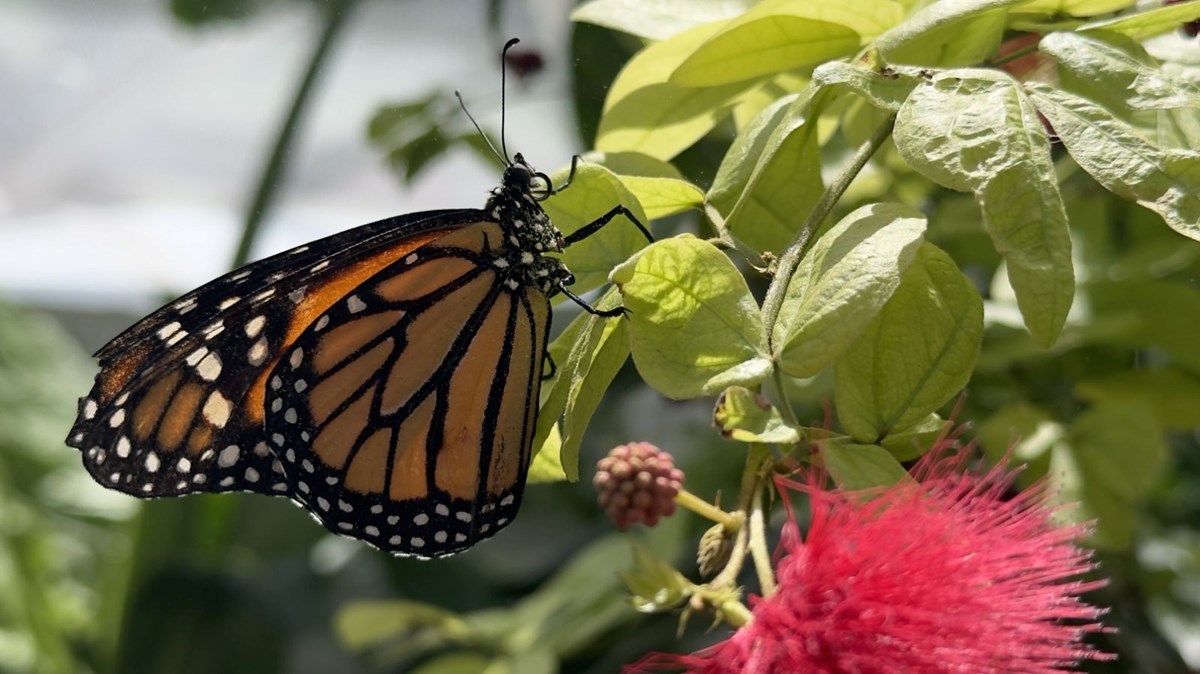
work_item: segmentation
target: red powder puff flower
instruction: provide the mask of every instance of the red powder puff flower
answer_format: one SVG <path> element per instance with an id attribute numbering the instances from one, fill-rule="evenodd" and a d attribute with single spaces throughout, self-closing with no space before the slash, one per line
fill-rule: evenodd
<path id="1" fill-rule="evenodd" d="M 806 492 L 813 511 L 808 535 L 802 542 L 792 510 L 777 554 L 778 592 L 769 598 L 751 598 L 753 620 L 720 643 L 688 656 L 652 655 L 625 671 L 641 672 L 683 669 L 698 674 L 890 674 L 903 673 L 1038 674 L 1066 671 L 1083 659 L 1111 659 L 1081 642 L 1084 635 L 1105 630 L 1098 621 L 1104 611 L 1086 604 L 1079 595 L 1103 585 L 1104 581 L 1081 582 L 1079 576 L 1093 568 L 1089 552 L 1077 546 L 1087 528 L 1055 523 L 1042 486 L 1005 498 L 1015 473 L 1002 465 L 983 475 L 963 473 L 964 453 L 924 459 L 915 472 L 915 478 L 868 497 L 824 488 L 824 476 L 815 470 L 804 483 L 778 478 L 780 492 Z"/>

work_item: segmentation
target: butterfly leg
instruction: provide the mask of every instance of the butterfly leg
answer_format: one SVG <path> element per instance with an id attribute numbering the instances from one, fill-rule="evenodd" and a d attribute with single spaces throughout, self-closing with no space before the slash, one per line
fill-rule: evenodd
<path id="1" fill-rule="evenodd" d="M 609 318 L 622 316 L 628 311 L 622 307 L 618 307 L 607 310 L 601 310 L 592 306 L 580 297 L 565 287 L 560 287 L 559 290 L 570 299 L 590 314 L 601 317 Z"/>
<path id="2" fill-rule="evenodd" d="M 547 352 L 545 355 L 545 362 L 549 364 L 549 372 L 544 372 L 541 376 L 542 381 L 552 380 L 557 375 L 557 366 L 552 356 Z"/>
<path id="3" fill-rule="evenodd" d="M 595 220 L 566 236 L 564 240 L 567 246 L 582 240 L 595 233 L 619 215 L 623 215 L 639 229 L 649 242 L 654 242 L 654 238 L 643 224 L 634 215 L 630 210 L 623 205 L 619 205 Z"/>

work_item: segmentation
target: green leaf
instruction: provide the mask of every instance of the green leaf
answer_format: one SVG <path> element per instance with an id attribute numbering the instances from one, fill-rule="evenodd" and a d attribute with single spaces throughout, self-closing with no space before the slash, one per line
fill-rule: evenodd
<path id="1" fill-rule="evenodd" d="M 866 68 L 843 61 L 834 61 L 818 66 L 813 73 L 812 80 L 815 86 L 843 85 L 878 108 L 892 112 L 897 112 L 916 86 L 921 82 L 920 69 L 898 66 L 886 67 L 882 72 L 874 68 Z"/>
<path id="2" fill-rule="evenodd" d="M 1097 100 L 1091 94 L 1117 94 L 1117 100 L 1130 107 L 1141 109 L 1168 109 L 1200 106 L 1200 88 L 1192 80 L 1164 70 L 1138 43 L 1126 37 L 1101 33 L 1095 34 L 1061 32 L 1044 36 L 1039 44 L 1039 49 L 1055 58 L 1061 67 L 1075 76 L 1082 83 L 1091 83 L 1087 97 Z"/>
<path id="3" fill-rule="evenodd" d="M 1135 128 L 1145 138 L 1156 146 L 1191 148 L 1200 144 L 1200 88 L 1191 81 L 1166 70 L 1135 41 L 1122 35 L 1107 33 L 1086 34 L 1065 32 L 1046 35 L 1039 44 L 1039 49 L 1058 60 L 1062 88 L 1100 105 Z"/>
<path id="4" fill-rule="evenodd" d="M 1107 110 L 1083 98 L 1039 84 L 1026 85 L 1038 109 L 1050 122 L 1074 160 L 1100 184 L 1120 197 L 1133 200 L 1160 215 L 1172 229 L 1194 240 L 1200 240 L 1200 153 L 1192 150 L 1166 149 L 1157 148 L 1142 138 L 1128 125 L 1112 116 Z"/>
<path id="5" fill-rule="evenodd" d="M 1049 142 L 1034 108 L 1013 80 L 1002 72 L 972 69 L 935 73 L 929 82 L 915 89 L 898 114 L 894 134 L 897 149 L 909 165 L 932 180 L 952 189 L 974 192 L 983 210 L 984 223 L 999 253 L 1006 259 L 1010 282 L 1030 334 L 1042 347 L 1051 347 L 1062 330 L 1075 293 L 1069 229 L 1050 154 Z"/>
<path id="6" fill-rule="evenodd" d="M 617 573 L 630 593 L 635 609 L 644 613 L 650 613 L 666 611 L 679 607 L 694 593 L 695 588 L 687 579 L 670 565 L 654 556 L 651 552 L 639 545 L 633 545 L 634 560 L 632 569 Z"/>
<path id="7" fill-rule="evenodd" d="M 715 21 L 734 18 L 754 4 L 749 0 L 591 0 L 578 6 L 571 14 L 571 20 L 593 24 L 654 40 L 664 39 L 697 26 Z"/>
<path id="8" fill-rule="evenodd" d="M 820 444 L 820 451 L 825 467 L 837 485 L 845 490 L 861 490 L 888 486 L 909 477 L 905 469 L 889 451 L 877 445 L 845 443 L 828 441 Z"/>
<path id="9" fill-rule="evenodd" d="M 979 353 L 983 327 L 982 300 L 973 285 L 963 275 L 948 255 L 933 245 L 925 242 L 890 300 L 834 368 L 836 408 L 843 427 L 855 440 L 871 443 L 921 421 L 966 386 Z"/>
<path id="10" fill-rule="evenodd" d="M 1158 280 L 1144 281 L 1092 282 L 1085 287 L 1088 303 L 1100 325 L 1108 326 L 1105 336 L 1109 342 L 1137 348 L 1152 346 L 1162 350 L 1178 364 L 1200 374 L 1200 352 L 1197 348 L 1196 334 L 1200 334 L 1200 291 L 1190 283 Z"/>
<path id="11" fill-rule="evenodd" d="M 655 157 L 635 152 L 621 152 L 607 153 L 594 151 L 583 154 L 580 158 L 588 162 L 599 164 L 622 177 L 641 177 L 685 179 L 679 170 L 671 163 Z"/>
<path id="12" fill-rule="evenodd" d="M 565 234 L 569 234 L 601 217 L 618 205 L 625 205 L 644 226 L 650 222 L 637 198 L 614 173 L 603 167 L 588 163 L 579 163 L 572 187 L 560 191 L 541 204 L 556 227 Z M 577 279 L 571 288 L 574 293 L 580 294 L 604 284 L 610 270 L 648 243 L 646 238 L 635 225 L 623 217 L 617 217 L 596 233 L 569 247 L 561 258 Z M 567 177 L 567 168 L 552 175 L 553 184 L 561 184 Z"/>
<path id="13" fill-rule="evenodd" d="M 1026 463 L 1048 460 L 1051 450 L 1065 437 L 1066 429 L 1045 410 L 1023 401 L 999 409 L 981 424 L 976 435 L 989 456 L 998 461 L 1011 452 L 1012 460 Z"/>
<path id="14" fill-rule="evenodd" d="M 633 359 L 644 380 L 666 397 L 681 399 L 716 393 L 733 384 L 753 385 L 768 376 L 771 370 L 760 313 L 743 277 L 730 260 L 711 244 L 687 235 L 654 243 L 612 272 L 611 279 L 619 288 L 628 314 Z"/>
<path id="15" fill-rule="evenodd" d="M 1075 391 L 1081 398 L 1096 403 L 1139 404 L 1152 411 L 1155 418 L 1163 427 L 1170 430 L 1187 431 L 1200 427 L 1200 378 L 1177 368 L 1165 367 L 1156 369 L 1119 371 L 1086 379 L 1075 385 Z"/>
<path id="16" fill-rule="evenodd" d="M 562 438 L 558 423 L 548 423 L 545 437 L 536 437 L 532 447 L 536 448 L 528 470 L 527 483 L 532 484 L 567 481 L 568 477 L 562 463 Z M 543 412 L 539 412 L 539 428 L 543 418 L 550 419 L 549 415 L 542 417 Z"/>
<path id="17" fill-rule="evenodd" d="M 934 413 L 912 426 L 889 434 L 879 443 L 898 461 L 908 461 L 915 460 L 929 451 L 943 434 L 948 432 L 951 423 Z"/>
<path id="18" fill-rule="evenodd" d="M 1079 31 L 1101 31 L 1125 35 L 1139 41 L 1174 30 L 1181 24 L 1200 18 L 1200 0 L 1192 0 L 1173 5 L 1162 6 L 1142 12 L 1086 24 L 1078 28 Z"/>
<path id="19" fill-rule="evenodd" d="M 529 470 L 532 481 L 579 480 L 579 449 L 583 435 L 606 390 L 624 363 L 629 354 L 626 322 L 622 319 L 608 319 L 586 313 L 577 317 L 551 345 L 549 351 L 558 367 L 555 377 L 545 384 L 546 390 L 539 413 L 534 445 L 540 448 Z M 619 306 L 619 293 L 613 287 L 594 305 L 601 311 Z"/>
<path id="20" fill-rule="evenodd" d="M 699 209 L 703 207 L 705 196 L 703 190 L 688 181 L 673 178 L 622 176 L 621 180 L 631 193 L 635 194 L 642 205 L 649 220 L 654 220 L 683 212 L 692 209 Z"/>
<path id="21" fill-rule="evenodd" d="M 1079 17 L 1093 16 L 1110 13 L 1124 9 L 1133 5 L 1136 0 L 1032 0 L 1012 8 L 1014 13 L 1038 13 L 1051 16 L 1060 15 Z"/>
<path id="22" fill-rule="evenodd" d="M 430 604 L 403 600 L 388 600 L 384 601 L 358 601 L 347 604 L 335 614 L 334 630 L 339 642 L 351 650 L 362 650 L 388 642 L 401 640 L 417 631 L 430 630 L 454 641 L 461 641 L 471 634 L 470 627 L 462 617 L 455 613 Z"/>
<path id="23" fill-rule="evenodd" d="M 975 65 L 989 57 L 997 50 L 1005 28 L 1007 9 L 1024 0 L 943 0 L 928 5 L 897 26 L 878 37 L 874 45 L 888 63 L 946 67 Z"/>
<path id="24" fill-rule="evenodd" d="M 1151 410 L 1143 405 L 1109 404 L 1096 405 L 1077 417 L 1069 430 L 1067 444 L 1081 485 L 1076 485 L 1077 491 L 1065 488 L 1063 497 L 1077 496 L 1082 501 L 1080 510 L 1068 514 L 1085 519 L 1104 515 L 1097 523 L 1099 542 L 1112 547 L 1125 548 L 1131 540 L 1130 519 L 1135 506 L 1157 482 L 1167 454 L 1159 426 L 1155 422 Z"/>
<path id="25" fill-rule="evenodd" d="M 638 152 L 664 160 L 670 159 L 699 140 L 730 114 L 734 101 L 754 83 L 741 83 L 722 87 L 690 88 L 668 82 L 669 75 L 701 44 L 725 25 L 724 20 L 697 27 L 647 47 L 632 58 L 621 71 L 608 90 L 595 145 L 597 150 L 605 152 Z"/>
<path id="26" fill-rule="evenodd" d="M 926 226 L 925 217 L 913 208 L 899 204 L 871 204 L 852 212 L 819 238 L 801 261 L 787 287 L 777 321 L 772 329 L 771 342 L 773 356 L 784 373 L 797 378 L 814 376 L 846 352 L 892 295 L 921 245 Z"/>
<path id="27" fill-rule="evenodd" d="M 811 87 L 798 95 L 785 98 L 763 110 L 737 138 L 722 161 L 709 193 L 709 200 L 725 217 L 725 223 L 730 232 L 754 249 L 776 251 L 785 248 L 823 192 L 816 119 L 832 98 L 826 91 Z"/>
<path id="28" fill-rule="evenodd" d="M 458 651 L 437 656 L 423 662 L 409 673 L 412 674 L 470 674 L 482 672 L 489 674 L 502 674 L 494 668 L 504 666 L 503 658 L 488 654 L 472 651 Z"/>
<path id="29" fill-rule="evenodd" d="M 723 391 L 719 397 L 714 410 L 714 424 L 723 437 L 746 443 L 792 444 L 799 442 L 801 437 L 800 431 L 783 420 L 778 410 L 763 396 L 741 386 L 734 386 Z"/>
<path id="30" fill-rule="evenodd" d="M 682 86 L 709 87 L 739 82 L 819 63 L 851 54 L 868 40 L 899 21 L 902 14 L 900 6 L 890 0 L 860 0 L 850 5 L 841 0 L 765 0 L 743 15 L 731 21 L 718 33 L 699 46 L 671 75 L 670 82 Z"/>

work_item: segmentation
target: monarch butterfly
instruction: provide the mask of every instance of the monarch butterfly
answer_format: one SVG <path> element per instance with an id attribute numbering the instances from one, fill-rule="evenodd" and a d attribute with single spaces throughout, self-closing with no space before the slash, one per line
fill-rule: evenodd
<path id="1" fill-rule="evenodd" d="M 440 210 L 393 217 L 327 237 L 242 267 L 186 294 L 141 320 L 96 352 L 101 368 L 66 441 L 81 451 L 85 468 L 101 485 L 140 497 L 153 498 L 204 492 L 248 491 L 291 498 L 332 532 L 361 539 L 392 554 L 431 557 L 456 553 L 494 534 L 512 520 L 518 510 L 529 464 L 551 314 L 549 298 L 560 292 L 582 303 L 567 287 L 575 279 L 555 254 L 622 214 L 650 238 L 648 230 L 622 205 L 566 237 L 553 225 L 539 203 L 557 192 L 546 175 L 535 171 L 519 153 L 509 160 L 502 179 L 483 209 Z"/>

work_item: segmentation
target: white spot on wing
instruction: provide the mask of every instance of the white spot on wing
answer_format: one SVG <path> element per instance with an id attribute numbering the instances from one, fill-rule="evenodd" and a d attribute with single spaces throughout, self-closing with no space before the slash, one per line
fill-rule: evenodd
<path id="1" fill-rule="evenodd" d="M 209 349 L 207 347 L 201 346 L 186 357 L 185 362 L 190 366 L 194 366 L 209 353 Z"/>
<path id="2" fill-rule="evenodd" d="M 89 399 L 85 401 L 83 408 L 83 415 L 86 420 L 90 420 L 94 418 L 98 410 L 97 403 L 93 400 Z"/>
<path id="3" fill-rule="evenodd" d="M 115 428 L 119 427 L 125 419 L 125 410 L 121 407 L 113 413 L 109 420 L 110 427 Z"/>
<path id="4" fill-rule="evenodd" d="M 236 445 L 229 445 L 221 451 L 218 457 L 218 465 L 227 468 L 233 466 L 237 461 L 240 455 L 240 448 Z"/>
<path id="5" fill-rule="evenodd" d="M 359 313 L 367 308 L 365 303 L 356 295 L 352 295 L 346 300 L 347 309 L 352 313 Z"/>
<path id="6" fill-rule="evenodd" d="M 207 399 L 202 409 L 202 413 L 204 417 L 209 423 L 218 428 L 224 428 L 229 419 L 232 408 L 230 401 L 222 395 L 220 391 L 213 391 Z"/>
<path id="7" fill-rule="evenodd" d="M 256 367 L 261 365 L 265 362 L 267 354 L 267 343 L 265 338 L 261 338 L 248 350 L 247 359 L 249 364 Z"/>
<path id="8" fill-rule="evenodd" d="M 266 319 L 265 315 L 260 315 L 251 319 L 245 324 L 244 329 L 247 337 L 253 338 L 257 336 L 265 325 Z"/>
<path id="9" fill-rule="evenodd" d="M 155 452 L 149 451 L 146 455 L 144 463 L 146 470 L 152 473 L 156 472 L 159 470 L 161 463 L 159 458 Z"/>
<path id="10" fill-rule="evenodd" d="M 240 297 L 236 296 L 233 296 L 228 298 L 221 302 L 218 306 L 219 310 L 225 310 L 231 307 L 235 304 L 240 301 Z"/>
<path id="11" fill-rule="evenodd" d="M 303 348 L 296 348 L 291 354 L 289 360 L 290 365 L 294 369 L 299 367 L 303 360 Z"/>
<path id="12" fill-rule="evenodd" d="M 221 362 L 216 352 L 210 352 L 200 361 L 196 367 L 197 372 L 201 378 L 207 381 L 213 381 L 217 379 L 221 371 Z"/>
<path id="13" fill-rule="evenodd" d="M 181 323 L 174 321 L 164 326 L 157 331 L 158 338 L 166 340 L 182 328 Z"/>
<path id="14" fill-rule="evenodd" d="M 127 436 L 121 436 L 116 443 L 116 452 L 119 457 L 123 458 L 128 457 L 131 451 L 131 443 Z"/>

